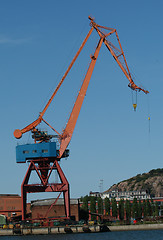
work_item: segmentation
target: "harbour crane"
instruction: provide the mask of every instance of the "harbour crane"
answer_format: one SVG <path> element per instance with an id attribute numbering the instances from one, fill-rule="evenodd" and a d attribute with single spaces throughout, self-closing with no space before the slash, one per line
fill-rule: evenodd
<path id="1" fill-rule="evenodd" d="M 14 134 L 15 138 L 20 139 L 24 133 L 31 131 L 34 142 L 33 144 L 18 145 L 16 148 L 16 159 L 17 163 L 24 163 L 27 161 L 30 163 L 21 187 L 22 209 L 22 220 L 26 220 L 26 205 L 27 193 L 36 192 L 60 192 L 53 206 L 63 192 L 65 207 L 65 218 L 70 218 L 70 201 L 69 184 L 59 164 L 60 159 L 69 156 L 69 151 L 67 148 L 71 140 L 76 123 L 85 97 L 92 73 L 96 63 L 102 43 L 104 43 L 106 47 L 109 51 L 125 75 L 129 82 L 128 85 L 133 91 L 142 91 L 147 95 L 148 91 L 136 85 L 132 78 L 116 29 L 98 25 L 90 15 L 89 18 L 91 27 L 88 33 L 77 52 L 65 73 L 56 88 L 49 100 L 37 119 L 27 126 L 21 129 L 15 129 Z M 91 61 L 77 97 L 65 128 L 63 130 L 61 134 L 44 119 L 44 115 L 55 96 L 71 69 L 86 43 L 94 29 L 97 32 L 99 39 L 97 46 L 93 55 L 91 55 Z M 46 123 L 55 133 L 55 135 L 48 135 L 47 132 L 38 130 L 37 126 L 42 122 Z M 32 170 L 36 172 L 40 180 L 40 184 L 30 184 L 29 181 Z M 53 170 L 57 171 L 60 179 L 60 183 L 53 183 L 49 181 L 51 175 Z M 114 35 L 118 44 L 118 47 L 111 42 L 109 36 Z M 59 148 L 57 149 L 56 142 L 51 140 L 54 136 L 58 136 Z"/>

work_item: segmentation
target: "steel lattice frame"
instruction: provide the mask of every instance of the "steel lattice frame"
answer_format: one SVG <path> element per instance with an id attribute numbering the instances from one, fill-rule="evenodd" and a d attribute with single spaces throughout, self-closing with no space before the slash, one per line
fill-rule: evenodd
<path id="1" fill-rule="evenodd" d="M 41 159 L 36 159 L 28 161 L 30 162 L 30 163 L 24 179 L 21 186 L 21 190 L 22 208 L 22 221 L 26 220 L 26 211 L 27 193 L 49 192 L 59 192 L 59 195 L 57 199 L 57 201 L 61 193 L 63 193 L 65 210 L 65 218 L 69 219 L 70 217 L 70 199 L 69 184 L 58 162 L 58 158 L 39 158 Z M 40 184 L 29 184 L 29 180 L 31 175 L 32 170 L 36 172 L 41 182 Z M 58 175 L 60 179 L 60 183 L 51 183 L 50 184 L 49 179 L 53 171 L 57 171 Z M 45 219 L 47 215 L 47 213 L 46 212 Z"/>

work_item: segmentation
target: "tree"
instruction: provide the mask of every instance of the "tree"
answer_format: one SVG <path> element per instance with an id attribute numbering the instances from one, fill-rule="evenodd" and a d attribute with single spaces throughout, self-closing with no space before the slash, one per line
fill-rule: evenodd
<path id="1" fill-rule="evenodd" d="M 96 213 L 96 198 L 95 197 L 91 197 L 90 200 L 90 212 L 92 213 Z M 92 215 L 91 216 L 91 220 L 96 220 L 96 216 Z"/>
<path id="2" fill-rule="evenodd" d="M 149 199 L 147 199 L 146 206 L 147 216 L 151 216 L 151 205 Z"/>
<path id="3" fill-rule="evenodd" d="M 98 203 L 98 212 L 99 214 L 103 214 L 103 201 L 101 197 L 100 197 L 97 199 Z"/>
<path id="4" fill-rule="evenodd" d="M 154 218 L 155 214 L 155 205 L 153 201 L 153 199 L 151 199 L 151 216 L 153 216 Z"/>
<path id="5" fill-rule="evenodd" d="M 110 215 L 110 202 L 109 198 L 106 197 L 104 200 L 105 210 L 106 215 Z"/>
<path id="6" fill-rule="evenodd" d="M 118 213 L 117 208 L 117 203 L 115 198 L 114 197 L 111 201 L 112 211 L 112 216 L 117 218 L 117 211 Z"/>
<path id="7" fill-rule="evenodd" d="M 125 204 L 126 216 L 126 220 L 130 220 L 131 218 L 131 204 L 129 200 L 126 200 Z"/>
<path id="8" fill-rule="evenodd" d="M 140 200 L 139 199 L 138 206 L 138 216 L 136 217 L 141 218 L 142 218 L 142 204 Z"/>
<path id="9" fill-rule="evenodd" d="M 163 204 L 161 202 L 160 208 L 157 203 L 158 209 L 158 217 L 159 215 L 159 211 L 160 209 L 160 214 L 162 217 L 163 213 Z"/>
<path id="10" fill-rule="evenodd" d="M 137 198 L 134 198 L 132 208 L 132 214 L 133 218 L 137 219 L 138 215 L 138 207 Z"/>
<path id="11" fill-rule="evenodd" d="M 89 197 L 87 194 L 85 197 L 81 197 L 80 200 L 82 203 L 79 213 L 80 213 L 80 221 L 81 219 L 87 221 L 88 221 L 89 217 L 89 212 L 88 205 Z"/>
<path id="12" fill-rule="evenodd" d="M 120 220 L 124 220 L 124 201 L 122 198 L 119 202 L 119 216 Z"/>
<path id="13" fill-rule="evenodd" d="M 88 211 L 83 210 L 85 209 L 80 208 L 79 213 L 79 219 L 81 220 L 85 220 L 87 222 L 89 218 L 89 214 Z"/>
<path id="14" fill-rule="evenodd" d="M 154 210 L 155 208 L 154 212 L 154 216 L 159 216 L 159 207 L 158 202 L 155 202 L 154 206 L 155 204 L 155 207 Z"/>
<path id="15" fill-rule="evenodd" d="M 143 200 L 143 216 L 146 217 L 147 215 L 147 209 L 146 202 L 147 201 Z"/>

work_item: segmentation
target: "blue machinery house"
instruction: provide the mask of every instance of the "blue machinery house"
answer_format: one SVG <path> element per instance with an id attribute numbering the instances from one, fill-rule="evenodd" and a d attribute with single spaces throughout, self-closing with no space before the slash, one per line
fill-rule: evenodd
<path id="1" fill-rule="evenodd" d="M 41 158 L 57 157 L 56 142 L 41 142 L 43 143 L 35 144 L 30 144 L 20 145 L 16 146 L 16 162 L 19 163 L 26 163 L 27 160 Z"/>

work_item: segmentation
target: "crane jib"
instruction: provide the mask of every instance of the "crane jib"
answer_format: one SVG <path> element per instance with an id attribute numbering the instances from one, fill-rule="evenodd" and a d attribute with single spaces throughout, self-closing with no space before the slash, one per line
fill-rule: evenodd
<path id="1" fill-rule="evenodd" d="M 51 139 L 50 135 L 48 136 L 44 136 L 38 131 L 37 126 L 43 121 L 53 130 L 57 133 L 60 145 L 59 150 L 58 158 L 61 158 L 65 151 L 68 145 L 71 140 L 76 123 L 84 98 L 81 96 L 85 96 L 94 67 L 102 44 L 103 42 L 127 78 L 129 82 L 128 86 L 135 91 L 142 91 L 147 94 L 149 92 L 141 88 L 136 85 L 132 79 L 122 47 L 119 38 L 117 31 L 113 28 L 104 27 L 97 24 L 96 23 L 93 18 L 89 16 L 91 28 L 89 32 L 84 40 L 69 66 L 62 78 L 42 112 L 40 112 L 39 118 L 21 130 L 17 129 L 14 132 L 14 136 L 19 139 L 25 132 L 32 131 L 35 142 L 46 142 Z M 69 72 L 89 38 L 94 28 L 98 34 L 100 38 L 95 51 L 91 58 L 91 62 L 89 66 L 88 70 L 78 95 L 72 111 L 66 126 L 62 133 L 60 133 L 56 130 L 42 118 L 44 114 L 48 108 L 60 87 L 64 81 Z M 117 43 L 117 47 L 108 39 L 111 35 L 115 36 L 115 37 Z"/>

